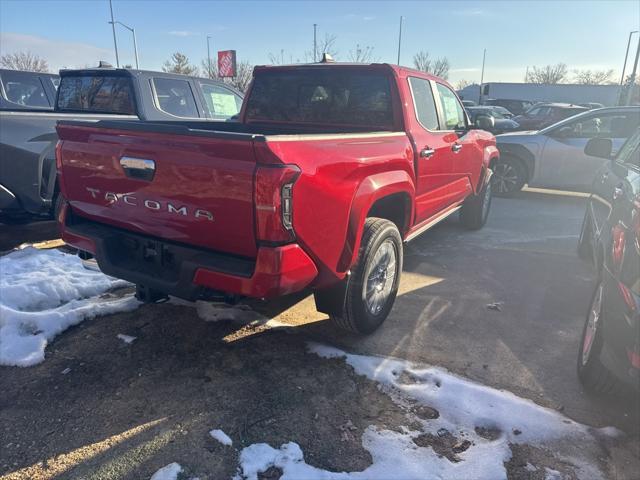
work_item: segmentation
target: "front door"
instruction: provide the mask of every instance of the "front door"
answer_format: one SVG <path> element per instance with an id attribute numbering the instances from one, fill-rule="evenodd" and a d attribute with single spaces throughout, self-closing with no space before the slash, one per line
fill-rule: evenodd
<path id="1" fill-rule="evenodd" d="M 451 202 L 451 192 L 450 185 L 454 179 L 452 167 L 453 155 L 452 148 L 458 138 L 455 132 L 445 131 L 441 129 L 436 107 L 432 82 L 425 79 L 410 76 L 408 80 L 413 98 L 414 107 L 419 126 L 411 132 L 414 141 L 417 154 L 416 165 L 416 203 L 415 208 L 416 218 L 415 223 L 421 223 L 431 218 L 448 206 Z"/>

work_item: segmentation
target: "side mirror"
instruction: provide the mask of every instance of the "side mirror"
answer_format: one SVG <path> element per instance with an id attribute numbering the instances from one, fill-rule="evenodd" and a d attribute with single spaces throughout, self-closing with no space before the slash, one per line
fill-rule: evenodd
<path id="1" fill-rule="evenodd" d="M 591 138 L 587 143 L 584 149 L 584 153 L 589 156 L 597 157 L 607 159 L 611 159 L 612 155 L 612 149 L 613 147 L 612 140 L 608 138 Z"/>
<path id="2" fill-rule="evenodd" d="M 475 120 L 474 124 L 475 124 L 476 128 L 489 131 L 493 130 L 495 126 L 495 120 L 493 117 L 486 115 L 478 115 Z"/>

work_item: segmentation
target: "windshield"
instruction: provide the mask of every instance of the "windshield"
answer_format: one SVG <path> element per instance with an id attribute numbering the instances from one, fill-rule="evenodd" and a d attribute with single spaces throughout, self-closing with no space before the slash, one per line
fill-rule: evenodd
<path id="1" fill-rule="evenodd" d="M 314 68 L 268 72 L 260 72 L 255 79 L 247 106 L 246 122 L 257 122 L 300 123 L 315 125 L 348 126 L 365 127 L 386 130 L 394 128 L 390 81 L 386 74 L 369 71 L 355 70 L 321 69 Z"/>

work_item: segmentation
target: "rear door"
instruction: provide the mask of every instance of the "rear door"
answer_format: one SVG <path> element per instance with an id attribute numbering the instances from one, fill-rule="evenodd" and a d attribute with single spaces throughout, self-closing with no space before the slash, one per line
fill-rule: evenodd
<path id="1" fill-rule="evenodd" d="M 415 77 L 407 77 L 413 99 L 415 113 L 418 125 L 411 132 L 417 153 L 416 168 L 417 185 L 416 190 L 416 223 L 420 223 L 431 218 L 452 202 L 451 197 L 450 185 L 453 180 L 452 162 L 453 156 L 451 149 L 457 138 L 454 132 L 448 131 L 441 124 L 436 103 L 435 87 L 431 81 L 423 78 Z"/>

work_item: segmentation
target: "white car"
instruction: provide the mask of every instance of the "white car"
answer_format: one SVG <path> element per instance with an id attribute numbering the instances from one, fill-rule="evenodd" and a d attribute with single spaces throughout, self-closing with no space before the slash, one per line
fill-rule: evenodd
<path id="1" fill-rule="evenodd" d="M 495 194 L 506 196 L 517 192 L 526 184 L 533 187 L 553 188 L 580 191 L 589 191 L 596 172 L 607 160 L 586 155 L 583 150 L 590 138 L 599 137 L 610 138 L 613 142 L 613 155 L 640 125 L 640 106 L 600 108 L 581 113 L 538 131 L 508 133 L 496 136 L 497 146 L 500 152 L 500 159 L 492 165 L 493 172 L 492 185 Z"/>

